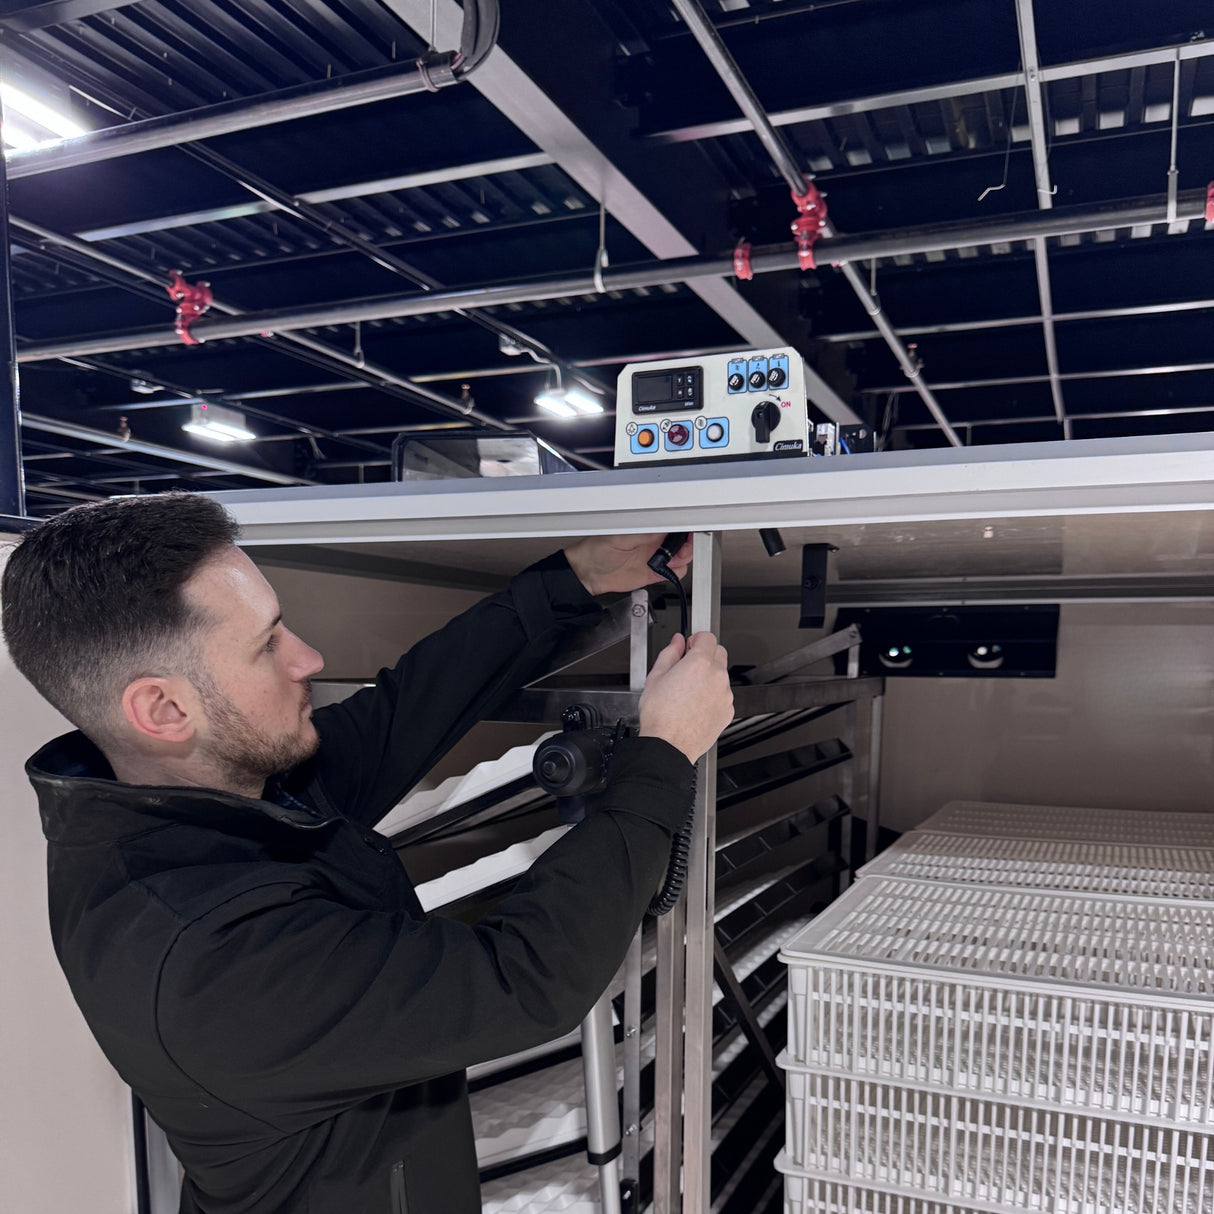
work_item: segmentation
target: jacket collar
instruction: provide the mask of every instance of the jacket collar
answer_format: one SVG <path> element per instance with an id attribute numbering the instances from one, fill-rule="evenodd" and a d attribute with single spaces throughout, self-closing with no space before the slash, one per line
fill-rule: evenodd
<path id="1" fill-rule="evenodd" d="M 197 825 L 241 836 L 264 837 L 297 830 L 319 830 L 338 819 L 305 769 L 297 769 L 275 783 L 291 785 L 287 806 L 271 800 L 249 798 L 219 790 L 193 787 L 132 785 L 118 781 L 103 753 L 78 730 L 48 742 L 29 759 L 25 769 L 38 797 L 44 833 L 49 841 L 81 844 L 105 842 L 143 832 L 167 822 Z M 327 809 L 311 810 L 298 799 L 300 794 Z"/>

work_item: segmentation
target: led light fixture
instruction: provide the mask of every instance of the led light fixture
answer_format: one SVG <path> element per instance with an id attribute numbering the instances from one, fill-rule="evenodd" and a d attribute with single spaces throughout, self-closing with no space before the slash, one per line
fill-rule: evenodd
<path id="1" fill-rule="evenodd" d="M 546 390 L 534 399 L 537 406 L 559 417 L 566 419 L 581 416 L 587 416 L 604 413 L 604 406 L 588 393 L 576 388 L 565 390 L 559 388 Z"/>
<path id="2" fill-rule="evenodd" d="M 182 426 L 183 430 L 213 440 L 222 442 L 251 441 L 257 436 L 246 427 L 244 415 L 236 410 L 216 404 L 199 403 L 191 406 L 190 420 Z"/>
<path id="3" fill-rule="evenodd" d="M 535 403 L 538 407 L 559 417 L 568 419 L 577 416 L 578 412 L 571 404 L 567 403 L 564 394 L 554 391 L 546 391 L 536 396 Z"/>

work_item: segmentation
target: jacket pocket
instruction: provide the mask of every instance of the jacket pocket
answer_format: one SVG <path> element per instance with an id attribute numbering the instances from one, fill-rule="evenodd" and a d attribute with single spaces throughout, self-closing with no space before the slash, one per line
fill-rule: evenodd
<path id="1" fill-rule="evenodd" d="M 395 1163 L 392 1167 L 390 1175 L 390 1187 L 391 1201 L 390 1208 L 391 1214 L 408 1214 L 408 1207 L 405 1186 L 404 1160 Z"/>

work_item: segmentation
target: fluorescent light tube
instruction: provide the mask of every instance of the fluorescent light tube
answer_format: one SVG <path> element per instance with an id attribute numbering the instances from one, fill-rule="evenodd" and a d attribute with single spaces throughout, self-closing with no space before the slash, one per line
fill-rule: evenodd
<path id="1" fill-rule="evenodd" d="M 71 138 L 86 134 L 85 128 L 38 99 L 8 83 L 0 83 L 0 99 L 5 109 L 26 118 L 52 132 L 60 138 Z"/>

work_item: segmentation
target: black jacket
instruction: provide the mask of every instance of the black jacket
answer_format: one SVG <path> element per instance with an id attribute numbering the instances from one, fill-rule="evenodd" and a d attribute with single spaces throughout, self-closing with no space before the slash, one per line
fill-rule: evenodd
<path id="1" fill-rule="evenodd" d="M 558 1037 L 577 1025 L 614 974 L 667 864 L 670 836 L 689 803 L 693 768 L 678 751 L 656 738 L 621 742 L 604 804 L 542 856 L 490 916 L 472 927 L 425 915 L 391 846 L 370 828 L 472 723 L 534 672 L 564 630 L 593 620 L 599 612 L 559 554 L 515 578 L 508 590 L 479 604 L 380 673 L 376 686 L 314 714 L 322 745 L 315 759 L 286 778 L 286 806 L 214 791 L 120 784 L 98 750 L 78 732 L 45 745 L 28 763 L 48 839 L 51 933 L 74 996 L 107 1056 L 163 1128 L 186 1172 L 181 1209 L 192 1214 L 470 1214 L 481 1207 L 464 1067 Z"/>

